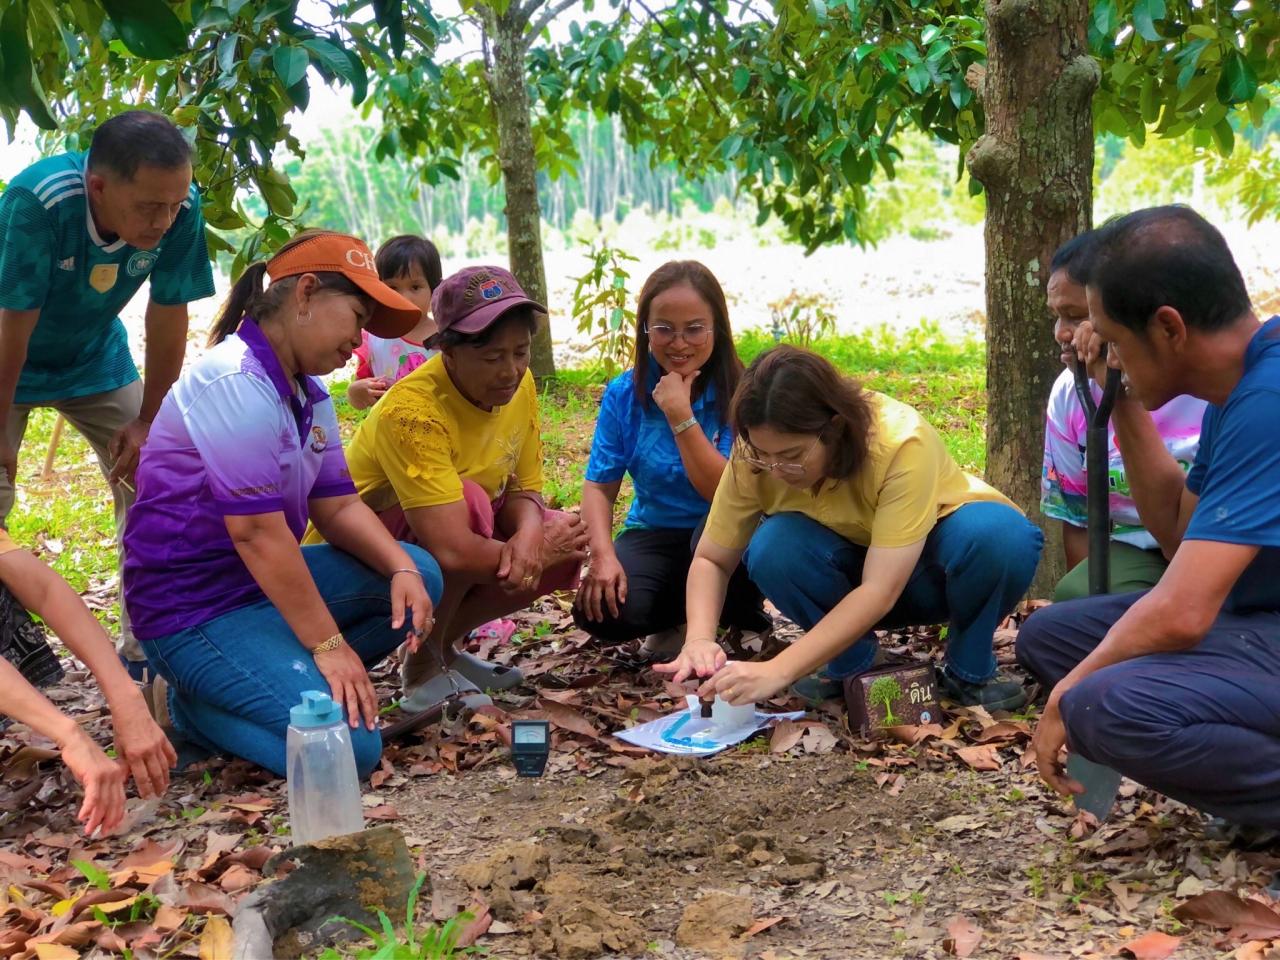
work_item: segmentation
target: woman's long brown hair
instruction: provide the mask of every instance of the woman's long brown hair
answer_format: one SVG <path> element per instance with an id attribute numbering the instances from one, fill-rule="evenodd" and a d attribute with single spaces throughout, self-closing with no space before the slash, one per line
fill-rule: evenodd
<path id="1" fill-rule="evenodd" d="M 751 430 L 762 425 L 784 433 L 816 435 L 829 451 L 826 475 L 831 480 L 844 480 L 852 476 L 866 462 L 874 420 L 874 412 L 866 394 L 855 380 L 844 376 L 827 360 L 812 351 L 785 344 L 773 348 L 758 356 L 745 371 L 733 400 L 731 422 L 741 441 L 749 445 Z"/>

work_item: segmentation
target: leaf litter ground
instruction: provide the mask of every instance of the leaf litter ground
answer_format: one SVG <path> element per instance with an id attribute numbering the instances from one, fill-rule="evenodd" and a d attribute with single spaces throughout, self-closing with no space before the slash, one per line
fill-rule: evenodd
<path id="1" fill-rule="evenodd" d="M 1280 918 L 1262 891 L 1280 862 L 1268 854 L 1243 854 L 1203 838 L 1196 813 L 1127 782 L 1112 820 L 1099 827 L 1041 788 L 1027 757 L 1030 718 L 953 707 L 928 728 L 896 728 L 888 740 L 868 741 L 850 731 L 841 709 L 816 709 L 709 761 L 655 756 L 617 741 L 610 732 L 673 711 L 686 692 L 574 630 L 565 602 L 553 599 L 520 616 L 515 643 L 475 648 L 498 662 L 521 665 L 529 682 L 470 720 L 451 719 L 389 745 L 364 800 L 369 821 L 395 821 L 432 880 L 423 911 L 441 921 L 466 908 L 479 916 L 468 932 L 492 957 L 592 958 L 602 956 L 784 958 L 1083 957 L 1280 958 Z M 133 825 L 115 837 L 85 841 L 72 820 L 77 791 L 44 743 L 16 725 L 0 738 L 0 956 L 57 960 L 77 956 L 224 957 L 236 902 L 260 883 L 266 858 L 289 842 L 283 783 L 241 761 L 209 760 L 180 776 L 160 805 L 134 803 Z M 507 755 L 510 719 L 543 716 L 553 724 L 553 752 L 543 779 L 516 779 Z M 68 678 L 49 693 L 105 744 L 111 734 L 100 699 L 84 671 L 70 662 Z M 940 653 L 936 630 L 882 637 L 891 650 L 925 659 Z M 396 666 L 388 662 L 375 676 L 385 704 L 396 698 Z M 1015 621 L 998 632 L 998 655 L 1011 665 Z M 780 710 L 804 706 L 781 698 L 767 706 Z"/>

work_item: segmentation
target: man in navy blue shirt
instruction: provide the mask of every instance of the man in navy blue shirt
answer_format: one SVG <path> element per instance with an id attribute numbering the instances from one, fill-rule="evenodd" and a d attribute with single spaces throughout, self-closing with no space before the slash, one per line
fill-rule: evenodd
<path id="1" fill-rule="evenodd" d="M 1086 285 L 1091 325 L 1076 340 L 1097 379 L 1110 361 L 1124 370 L 1124 387 L 1112 421 L 1141 518 L 1172 563 L 1151 591 L 1087 598 L 1053 605 L 1028 618 L 1018 638 L 1018 658 L 1052 690 L 1032 743 L 1038 768 L 1046 782 L 1063 794 L 1082 790 L 1062 769 L 1062 746 L 1184 803 L 1244 826 L 1278 829 L 1280 820 L 1280 316 L 1260 323 L 1223 236 L 1190 208 L 1169 206 L 1133 212 L 1100 227 Z M 1196 463 L 1186 475 L 1161 440 L 1148 413 L 1183 393 L 1208 400 Z M 1109 360 L 1100 360 L 1102 342 L 1109 345 Z"/>

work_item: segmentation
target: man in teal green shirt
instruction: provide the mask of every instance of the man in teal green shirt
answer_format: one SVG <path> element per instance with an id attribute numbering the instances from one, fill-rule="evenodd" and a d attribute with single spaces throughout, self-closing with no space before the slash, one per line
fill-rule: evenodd
<path id="1" fill-rule="evenodd" d="M 162 399 L 181 370 L 188 328 L 188 303 L 215 293 L 198 191 L 192 181 L 191 145 L 167 117 L 146 111 L 129 111 L 109 119 L 96 130 L 88 153 L 68 153 L 40 160 L 15 177 L 0 197 L 0 453 L 0 527 L 13 506 L 17 459 L 31 409 L 54 407 L 91 443 L 112 490 L 118 539 L 122 535 L 138 454 Z M 141 382 L 118 314 L 148 278 L 151 292 L 145 315 L 145 380 Z M 121 653 L 130 661 L 144 660 L 130 633 L 122 604 Z"/>

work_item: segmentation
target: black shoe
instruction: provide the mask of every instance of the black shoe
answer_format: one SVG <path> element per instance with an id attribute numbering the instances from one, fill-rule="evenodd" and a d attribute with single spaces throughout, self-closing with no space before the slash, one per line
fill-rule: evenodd
<path id="1" fill-rule="evenodd" d="M 1207 839 L 1226 842 L 1234 848 L 1246 851 L 1264 851 L 1280 845 L 1280 831 L 1256 825 L 1238 823 L 1219 817 L 1210 817 L 1205 824 L 1204 835 Z"/>
<path id="2" fill-rule="evenodd" d="M 945 664 L 938 672 L 939 688 L 945 697 L 962 706 L 980 706 L 988 710 L 1016 710 L 1025 705 L 1027 698 L 1021 683 L 998 675 L 983 683 L 973 683 L 957 678 Z"/>

